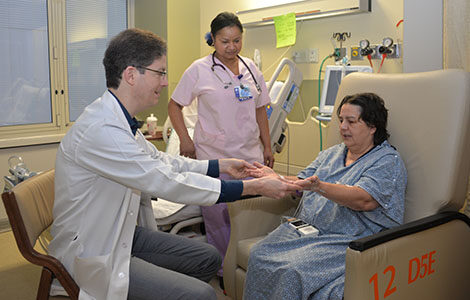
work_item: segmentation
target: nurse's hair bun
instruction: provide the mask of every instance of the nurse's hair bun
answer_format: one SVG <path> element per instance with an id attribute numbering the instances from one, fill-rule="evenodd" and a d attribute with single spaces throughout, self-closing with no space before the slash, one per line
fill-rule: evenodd
<path id="1" fill-rule="evenodd" d="M 206 42 L 209 46 L 213 46 L 214 42 L 213 40 L 210 32 L 207 32 L 204 37 L 206 41 Z"/>

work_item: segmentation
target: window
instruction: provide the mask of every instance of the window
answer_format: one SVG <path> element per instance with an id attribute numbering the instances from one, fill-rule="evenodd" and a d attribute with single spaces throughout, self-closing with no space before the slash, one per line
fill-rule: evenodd
<path id="1" fill-rule="evenodd" d="M 85 106 L 101 96 L 106 87 L 102 59 L 108 42 L 111 37 L 128 27 L 128 10 L 130 1 L 122 0 L 1 0 L 0 5 L 0 64 L 4 72 L 0 73 L 0 148 L 5 147 L 59 141 L 71 124 L 78 118 Z"/>
<path id="2" fill-rule="evenodd" d="M 75 121 L 87 105 L 102 95 L 106 87 L 104 67 L 103 68 L 102 61 L 109 39 L 127 27 L 126 14 L 126 3 L 122 0 L 109 0 L 105 1 L 87 0 L 78 0 L 72 1 L 68 0 L 66 5 L 67 21 L 67 55 L 68 67 L 69 115 L 70 121 Z"/>
<path id="3" fill-rule="evenodd" d="M 47 6 L 45 1 L 9 1 L 0 2 L 0 54 L 0 67 L 7 72 L 0 72 L 0 126 L 52 123 L 49 64 L 47 21 Z"/>

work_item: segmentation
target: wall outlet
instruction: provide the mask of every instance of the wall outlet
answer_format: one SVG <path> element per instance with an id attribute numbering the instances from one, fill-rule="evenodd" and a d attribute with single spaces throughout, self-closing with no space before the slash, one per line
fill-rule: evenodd
<path id="1" fill-rule="evenodd" d="M 319 49 L 317 48 L 313 48 L 315 49 L 308 49 L 308 62 L 311 63 L 318 63 L 319 61 Z"/>
<path id="2" fill-rule="evenodd" d="M 297 63 L 318 63 L 319 57 L 319 52 L 318 48 L 307 48 L 309 49 L 305 49 L 294 51 L 292 53 L 292 57 L 294 62 Z"/>

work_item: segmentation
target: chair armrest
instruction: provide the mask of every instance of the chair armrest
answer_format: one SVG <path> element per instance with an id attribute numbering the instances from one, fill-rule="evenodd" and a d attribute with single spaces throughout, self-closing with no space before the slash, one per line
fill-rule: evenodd
<path id="1" fill-rule="evenodd" d="M 428 217 L 361 239 L 351 242 L 346 254 L 346 270 L 344 300 L 373 299 L 385 299 L 389 300 L 402 299 L 468 299 L 470 292 L 468 281 L 470 274 L 470 219 L 464 215 L 456 212 L 447 212 Z"/>
<path id="2" fill-rule="evenodd" d="M 281 199 L 275 199 L 261 196 L 259 197 L 251 198 L 228 203 L 228 210 L 230 218 L 231 229 L 230 236 L 230 240 L 224 260 L 224 264 L 223 268 L 225 289 L 228 295 L 235 299 L 235 277 L 237 250 L 238 241 L 246 239 L 265 235 L 276 228 L 280 223 L 282 215 L 292 215 L 299 202 L 300 198 L 292 196 L 288 196 Z"/>

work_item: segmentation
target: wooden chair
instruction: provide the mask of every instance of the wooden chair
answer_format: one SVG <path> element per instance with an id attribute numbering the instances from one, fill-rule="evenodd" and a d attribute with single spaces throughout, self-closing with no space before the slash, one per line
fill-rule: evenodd
<path id="1" fill-rule="evenodd" d="M 37 299 L 49 299 L 49 294 L 51 287 L 52 279 L 57 278 L 71 299 L 78 299 L 79 292 L 79 288 L 71 276 L 59 260 L 49 255 L 43 254 L 38 252 L 33 248 L 40 235 L 52 224 L 53 218 L 52 214 L 54 199 L 54 169 L 35 176 L 15 186 L 11 191 L 2 193 L 2 197 L 6 212 L 8 216 L 16 242 L 21 253 L 25 259 L 32 263 L 43 267 L 37 294 Z"/>

